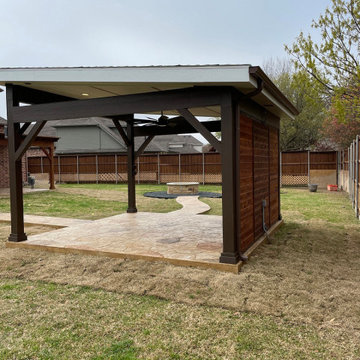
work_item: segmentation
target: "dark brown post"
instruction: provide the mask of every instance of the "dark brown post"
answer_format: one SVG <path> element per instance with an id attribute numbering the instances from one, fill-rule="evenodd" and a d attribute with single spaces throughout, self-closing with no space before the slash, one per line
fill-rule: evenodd
<path id="1" fill-rule="evenodd" d="M 237 226 L 241 226 L 237 222 L 237 212 L 238 208 L 236 203 L 238 200 L 237 177 L 236 150 L 236 130 L 235 107 L 232 100 L 231 93 L 224 95 L 221 105 L 221 125 L 222 147 L 221 160 L 222 158 L 222 194 L 223 216 L 223 251 L 220 257 L 220 262 L 225 263 L 236 264 L 240 259 L 240 257 L 237 240 Z"/>
<path id="2" fill-rule="evenodd" d="M 24 229 L 23 200 L 23 193 L 22 162 L 22 158 L 16 159 L 15 153 L 21 143 L 20 128 L 20 124 L 13 122 L 13 107 L 19 105 L 18 101 L 14 100 L 13 85 L 6 85 L 7 116 L 8 124 L 8 141 L 9 163 L 10 187 L 11 224 L 11 233 L 8 240 L 14 242 L 19 242 L 27 239 Z"/>
<path id="3" fill-rule="evenodd" d="M 129 144 L 127 148 L 128 182 L 128 206 L 127 213 L 137 213 L 136 203 L 135 180 L 136 171 L 135 158 L 135 154 L 134 131 L 134 126 L 133 115 L 127 120 L 127 137 L 129 141 Z"/>

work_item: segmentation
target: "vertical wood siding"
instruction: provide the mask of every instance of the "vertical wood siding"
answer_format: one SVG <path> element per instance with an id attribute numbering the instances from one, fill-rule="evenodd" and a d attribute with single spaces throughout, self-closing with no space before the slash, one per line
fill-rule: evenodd
<path id="1" fill-rule="evenodd" d="M 254 199 L 253 176 L 253 124 L 252 120 L 242 115 L 240 117 L 240 154 L 239 159 L 240 197 L 240 213 L 238 213 L 240 225 L 240 240 L 238 238 L 240 251 L 243 252 L 254 242 Z"/>

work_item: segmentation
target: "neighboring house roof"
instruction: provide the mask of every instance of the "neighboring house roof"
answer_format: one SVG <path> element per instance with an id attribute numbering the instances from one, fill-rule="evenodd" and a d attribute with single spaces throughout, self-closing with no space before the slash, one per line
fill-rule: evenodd
<path id="1" fill-rule="evenodd" d="M 0 125 L 6 125 L 7 123 L 7 122 L 4 118 L 0 117 Z"/>
<path id="2" fill-rule="evenodd" d="M 118 145 L 118 150 L 102 149 L 96 151 L 84 148 L 75 150 L 73 149 L 57 149 L 55 153 L 62 154 L 72 154 L 76 152 L 79 154 L 92 153 L 121 152 L 126 152 L 127 148 L 123 140 L 117 131 L 111 119 L 96 117 L 91 117 L 89 118 L 85 118 L 51 121 L 47 122 L 39 134 L 39 136 L 54 137 L 61 136 L 58 134 L 56 129 L 61 129 L 75 127 L 97 127 L 112 138 Z M 145 152 L 160 153 L 174 152 L 177 153 L 192 153 L 195 151 L 200 151 L 203 143 L 191 135 L 164 135 L 160 136 L 156 136 L 145 149 Z M 137 150 L 145 140 L 145 137 L 135 137 L 135 150 Z M 31 129 L 32 125 L 26 131 L 27 134 Z M 125 126 L 124 122 L 121 126 Z M 197 149 L 193 147 L 200 147 Z"/>

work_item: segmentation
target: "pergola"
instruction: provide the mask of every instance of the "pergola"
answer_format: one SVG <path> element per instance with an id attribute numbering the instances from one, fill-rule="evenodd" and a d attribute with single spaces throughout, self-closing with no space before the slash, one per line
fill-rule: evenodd
<path id="1" fill-rule="evenodd" d="M 8 241 L 19 242 L 27 239 L 24 229 L 22 184 L 21 173 L 21 158 L 39 133 L 47 121 L 97 116 L 111 118 L 127 146 L 128 166 L 128 213 L 137 213 L 135 194 L 136 157 L 140 155 L 155 136 L 166 134 L 199 133 L 215 148 L 221 153 L 222 160 L 223 246 L 220 262 L 235 264 L 243 257 L 239 246 L 241 239 L 239 217 L 241 206 L 239 193 L 241 168 L 239 159 L 241 155 L 240 130 L 239 118 L 242 113 L 266 125 L 278 126 L 280 116 L 294 117 L 298 111 L 274 85 L 259 67 L 253 67 L 249 65 L 220 65 L 214 66 L 136 67 L 90 68 L 34 68 L 0 69 L 0 85 L 6 85 L 9 150 L 11 186 L 11 233 Z M 135 114 L 163 114 L 176 116 L 161 124 L 151 123 L 145 125 L 138 121 Z M 146 136 L 146 140 L 136 153 L 134 149 L 134 138 L 138 136 Z M 220 119 L 213 121 L 199 121 L 198 116 L 216 117 Z M 216 131 L 221 131 L 221 142 L 211 134 Z M 30 124 L 34 124 L 28 134 L 24 138 L 24 133 Z"/>

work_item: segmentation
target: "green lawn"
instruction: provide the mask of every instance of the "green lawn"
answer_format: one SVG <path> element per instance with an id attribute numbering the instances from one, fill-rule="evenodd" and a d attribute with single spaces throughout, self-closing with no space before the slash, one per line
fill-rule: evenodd
<path id="1" fill-rule="evenodd" d="M 81 219 L 96 219 L 110 216 L 126 212 L 127 206 L 127 185 L 121 184 L 116 185 L 108 184 L 65 184 L 63 185 L 58 185 L 56 191 L 40 192 L 24 195 L 24 210 L 25 214 L 80 218 Z M 142 195 L 146 192 L 157 191 L 166 191 L 166 185 L 136 185 L 137 203 L 137 207 L 139 211 L 165 213 L 182 208 L 174 199 L 155 199 L 147 198 Z M 213 207 L 209 214 L 221 215 L 221 207 L 217 206 L 221 203 L 221 199 L 206 199 L 205 201 Z M 0 199 L 0 212 L 9 212 L 10 208 L 9 199 L 4 197 Z M 208 185 L 200 187 L 200 191 L 206 191 L 221 192 L 221 187 Z"/>

